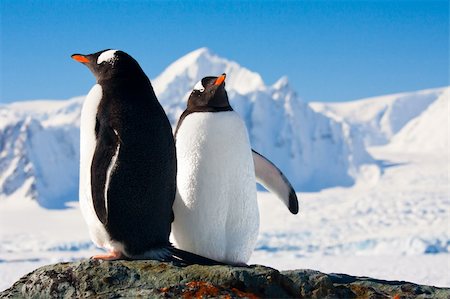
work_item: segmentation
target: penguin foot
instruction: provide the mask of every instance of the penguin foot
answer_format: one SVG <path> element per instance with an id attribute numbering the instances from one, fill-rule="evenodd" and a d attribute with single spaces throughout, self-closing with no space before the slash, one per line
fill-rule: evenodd
<path id="1" fill-rule="evenodd" d="M 111 251 L 105 254 L 95 255 L 90 258 L 92 259 L 109 260 L 117 260 L 122 259 L 125 257 L 121 252 L 117 251 Z"/>

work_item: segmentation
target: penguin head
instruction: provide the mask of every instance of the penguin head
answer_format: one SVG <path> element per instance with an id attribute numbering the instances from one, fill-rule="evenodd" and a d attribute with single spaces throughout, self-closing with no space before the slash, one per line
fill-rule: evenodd
<path id="1" fill-rule="evenodd" d="M 132 73 L 143 73 L 143 72 L 136 60 L 126 53 L 122 51 L 118 50 L 107 49 L 94 53 L 85 55 L 83 54 L 76 54 L 70 55 L 73 59 L 87 66 L 95 76 L 98 82 L 104 80 L 119 76 L 129 76 L 134 74 Z"/>
<path id="2" fill-rule="evenodd" d="M 225 87 L 225 82 L 226 74 L 224 73 L 218 77 L 209 76 L 202 79 L 196 84 L 192 92 L 189 97 L 188 102 L 188 110 L 202 109 L 203 108 L 220 109 L 231 108 L 228 100 L 228 96 Z"/>

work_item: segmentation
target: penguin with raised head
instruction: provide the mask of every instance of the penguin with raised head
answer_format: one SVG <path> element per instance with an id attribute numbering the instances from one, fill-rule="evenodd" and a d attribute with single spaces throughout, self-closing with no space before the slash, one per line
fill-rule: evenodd
<path id="1" fill-rule="evenodd" d="M 80 187 L 79 191 L 81 211 L 87 223 L 92 241 L 99 247 L 106 249 L 108 253 L 95 256 L 93 258 L 109 260 L 124 258 L 138 259 L 144 258 L 164 260 L 171 256 L 171 246 L 169 239 L 172 217 L 172 207 L 176 191 L 176 157 L 174 141 L 170 124 L 164 111 L 157 99 L 149 80 L 135 59 L 123 51 L 117 50 L 106 50 L 87 55 L 73 54 L 72 58 L 88 67 L 97 79 L 97 83 L 93 86 L 86 98 L 82 107 L 80 127 Z"/>
<path id="2" fill-rule="evenodd" d="M 241 265 L 248 261 L 254 249 L 259 230 L 259 215 L 256 192 L 256 180 L 278 196 L 295 215 L 298 211 L 298 202 L 294 190 L 288 180 L 276 166 L 264 157 L 251 149 L 247 130 L 245 124 L 229 103 L 225 85 L 226 74 L 216 77 L 206 77 L 196 84 L 188 100 L 187 107 L 179 119 L 175 133 L 178 166 L 177 183 L 177 194 L 174 206 L 174 221 L 172 225 L 172 233 L 178 248 L 226 263 Z"/>

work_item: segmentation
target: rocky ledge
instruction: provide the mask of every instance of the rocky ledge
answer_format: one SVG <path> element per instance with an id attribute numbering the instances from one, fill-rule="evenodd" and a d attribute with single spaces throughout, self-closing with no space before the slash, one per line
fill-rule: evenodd
<path id="1" fill-rule="evenodd" d="M 136 297 L 153 298 L 214 298 L 285 298 L 289 297 L 306 298 L 450 298 L 450 289 L 439 288 L 398 281 L 388 281 L 338 274 L 326 274 L 311 270 L 278 271 L 274 269 L 258 265 L 246 267 L 218 266 L 203 266 L 195 265 L 184 267 L 179 267 L 172 264 L 153 261 L 112 261 L 83 260 L 76 262 L 55 264 L 42 267 L 24 276 L 11 287 L 0 294 L 0 298 L 81 298 L 85 297 L 96 298 Z"/>

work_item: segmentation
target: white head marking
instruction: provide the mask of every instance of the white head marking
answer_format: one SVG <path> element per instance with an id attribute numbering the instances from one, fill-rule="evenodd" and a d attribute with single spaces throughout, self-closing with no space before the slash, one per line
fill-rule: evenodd
<path id="1" fill-rule="evenodd" d="M 97 60 L 97 64 L 101 64 L 102 62 L 106 61 L 112 64 L 117 58 L 115 55 L 115 52 L 119 50 L 109 50 L 100 54 Z"/>
<path id="2" fill-rule="evenodd" d="M 193 89 L 196 90 L 201 91 L 199 92 L 203 92 L 205 89 L 203 85 L 201 80 L 198 82 L 197 82 Z"/>

